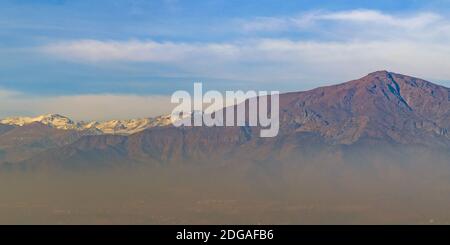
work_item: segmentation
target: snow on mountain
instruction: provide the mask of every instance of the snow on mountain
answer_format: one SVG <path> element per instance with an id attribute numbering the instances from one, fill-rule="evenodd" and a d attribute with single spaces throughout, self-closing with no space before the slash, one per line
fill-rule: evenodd
<path id="1" fill-rule="evenodd" d="M 80 125 L 76 123 L 70 119 L 66 117 L 62 116 L 58 114 L 45 114 L 47 115 L 42 115 L 35 117 L 11 117 L 0 120 L 0 123 L 9 125 L 22 126 L 37 122 L 39 122 L 45 125 L 51 126 L 58 129 L 62 129 L 66 130 L 73 129 L 78 129 Z"/>
<path id="2" fill-rule="evenodd" d="M 161 116 L 154 118 L 133 119 L 127 120 L 112 120 L 99 123 L 96 124 L 86 128 L 94 127 L 104 133 L 109 134 L 132 134 L 152 127 L 165 126 L 171 124 L 170 116 Z"/>
<path id="3" fill-rule="evenodd" d="M 152 127 L 165 126 L 171 124 L 170 116 L 161 116 L 153 118 L 134 119 L 124 120 L 112 120 L 101 122 L 91 121 L 93 122 L 76 122 L 64 116 L 57 114 L 47 114 L 34 117 L 10 117 L 0 120 L 1 125 L 2 124 L 18 126 L 22 126 L 38 122 L 51 127 L 63 130 L 90 130 L 106 134 L 121 134 L 126 135 L 135 133 Z"/>

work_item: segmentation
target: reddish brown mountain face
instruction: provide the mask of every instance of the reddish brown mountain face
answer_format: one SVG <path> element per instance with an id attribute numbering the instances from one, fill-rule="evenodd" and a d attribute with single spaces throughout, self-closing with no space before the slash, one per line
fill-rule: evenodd
<path id="1" fill-rule="evenodd" d="M 313 152 L 338 151 L 343 148 L 356 147 L 367 144 L 374 146 L 396 145 L 413 146 L 423 146 L 446 150 L 450 145 L 448 130 L 450 126 L 450 100 L 449 89 L 420 79 L 384 71 L 378 71 L 370 74 L 360 79 L 333 86 L 322 87 L 308 91 L 288 93 L 280 95 L 280 127 L 279 136 L 272 138 L 259 138 L 259 128 L 243 127 L 184 127 L 180 128 L 168 127 L 156 127 L 128 136 L 98 135 L 81 137 L 77 142 L 70 142 L 78 136 L 69 135 L 70 139 L 67 144 L 58 145 L 61 140 L 56 132 L 49 133 L 57 148 L 31 157 L 28 163 L 56 162 L 73 163 L 94 161 L 101 162 L 181 162 L 185 160 L 210 161 L 214 159 L 243 159 L 253 161 L 279 160 Z M 18 134 L 10 131 L 6 134 Z M 25 130 L 18 127 L 19 132 Z"/>
<path id="2" fill-rule="evenodd" d="M 295 132 L 317 132 L 330 142 L 340 144 L 353 144 L 363 137 L 373 138 L 392 141 L 399 143 L 412 144 L 448 145 L 448 139 L 447 129 L 450 125 L 450 112 L 449 89 L 423 80 L 384 71 L 380 71 L 368 75 L 360 79 L 338 85 L 319 88 L 305 92 L 284 94 L 281 98 L 281 119 L 284 129 L 293 128 Z"/>

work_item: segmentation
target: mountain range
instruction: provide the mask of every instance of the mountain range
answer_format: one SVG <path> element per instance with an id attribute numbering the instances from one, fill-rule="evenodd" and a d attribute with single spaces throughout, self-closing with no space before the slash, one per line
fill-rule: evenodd
<path id="1" fill-rule="evenodd" d="M 403 150 L 421 148 L 446 153 L 450 148 L 450 89 L 421 79 L 386 71 L 376 71 L 359 79 L 332 86 L 321 87 L 308 91 L 280 94 L 280 130 L 278 136 L 273 138 L 259 138 L 259 127 L 171 127 L 169 115 L 151 119 L 117 120 L 102 122 L 75 122 L 58 114 L 40 116 L 33 118 L 25 117 L 7 118 L 0 121 L 0 161 L 2 165 L 10 167 L 19 166 L 27 168 L 52 167 L 87 167 L 92 165 L 107 166 L 134 164 L 178 164 L 184 162 L 213 162 L 217 164 L 227 161 L 236 163 L 242 161 L 263 164 L 277 162 L 300 162 L 304 159 L 316 159 L 320 157 L 329 156 L 334 159 L 342 159 L 378 149 L 383 149 L 383 155 L 390 158 L 390 154 L 402 154 Z"/>
<path id="2" fill-rule="evenodd" d="M 170 116 L 161 116 L 153 118 L 132 119 L 126 120 L 112 120 L 100 122 L 95 121 L 85 122 L 84 121 L 76 122 L 67 117 L 57 114 L 49 114 L 45 115 L 41 115 L 36 117 L 10 117 L 0 120 L 0 124 L 15 126 L 23 126 L 35 123 L 40 123 L 56 129 L 67 130 L 86 131 L 90 131 L 93 133 L 97 132 L 99 134 L 118 134 L 129 135 L 146 129 L 151 127 L 164 126 L 171 124 Z"/>

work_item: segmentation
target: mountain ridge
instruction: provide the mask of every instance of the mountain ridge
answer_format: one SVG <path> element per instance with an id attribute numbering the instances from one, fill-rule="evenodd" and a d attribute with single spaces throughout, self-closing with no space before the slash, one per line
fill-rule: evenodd
<path id="1" fill-rule="evenodd" d="M 0 124 L 23 127 L 23 126 L 38 122 L 57 129 L 66 130 L 74 130 L 81 131 L 88 130 L 93 132 L 91 133 L 108 134 L 119 134 L 126 135 L 138 132 L 150 127 L 161 126 L 165 126 L 171 124 L 170 116 L 160 116 L 152 118 L 129 119 L 123 120 L 118 120 L 116 119 L 99 122 L 95 121 L 90 121 L 86 122 L 82 121 L 76 122 L 65 116 L 58 114 L 45 114 L 34 117 L 8 117 L 0 120 Z"/>
<path id="2" fill-rule="evenodd" d="M 358 79 L 343 83 L 300 92 L 293 92 L 280 95 L 280 128 L 279 135 L 273 138 L 259 138 L 259 127 L 175 127 L 168 125 L 164 127 L 152 127 L 127 135 L 82 135 L 71 143 L 42 151 L 22 163 L 27 165 L 54 164 L 63 163 L 75 166 L 88 162 L 109 164 L 132 163 L 159 163 L 191 161 L 208 161 L 219 162 L 224 159 L 245 159 L 258 162 L 273 161 L 279 162 L 283 159 L 295 159 L 313 154 L 320 155 L 334 154 L 338 158 L 355 149 L 386 147 L 394 149 L 398 146 L 429 147 L 446 151 L 450 148 L 450 89 L 421 79 L 385 71 L 377 71 Z"/>

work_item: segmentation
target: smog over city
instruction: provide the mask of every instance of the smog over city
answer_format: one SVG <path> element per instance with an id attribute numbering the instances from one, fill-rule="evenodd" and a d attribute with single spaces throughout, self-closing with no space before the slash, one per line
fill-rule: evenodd
<path id="1" fill-rule="evenodd" d="M 283 225 L 450 224 L 450 44 L 450 22 L 447 1 L 282 1 L 176 1 L 123 1 L 0 0 L 0 224 L 207 225 Z M 210 241 L 219 235 L 200 231 L 196 233 L 184 228 L 173 234 L 172 239 Z M 226 236 L 277 239 L 277 232 L 257 229 L 249 232 L 228 230 Z"/>

